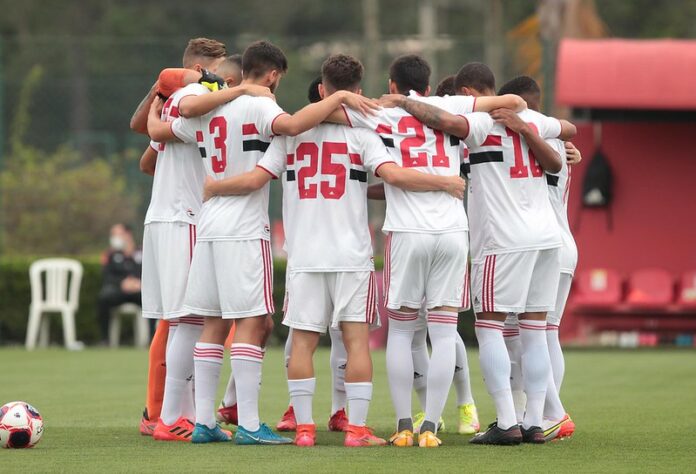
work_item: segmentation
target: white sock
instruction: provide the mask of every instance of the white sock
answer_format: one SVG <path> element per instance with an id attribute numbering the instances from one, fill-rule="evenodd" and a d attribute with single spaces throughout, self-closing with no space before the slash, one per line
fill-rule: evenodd
<path id="1" fill-rule="evenodd" d="M 284 357 L 286 373 L 286 379 L 290 379 L 287 373 L 287 369 L 289 365 L 289 361 L 291 352 L 292 342 L 292 337 L 293 329 L 289 327 L 289 329 L 284 348 Z M 291 405 L 291 402 L 288 403 Z"/>
<path id="2" fill-rule="evenodd" d="M 165 352 L 165 358 L 168 356 L 169 350 L 171 346 L 171 342 L 173 341 L 176 330 L 178 326 L 178 321 L 176 320 L 170 320 L 169 322 L 168 335 L 166 347 Z"/>
<path id="3" fill-rule="evenodd" d="M 411 405 L 413 382 L 413 361 L 410 355 L 412 342 L 414 335 L 414 325 L 418 316 L 416 312 L 408 313 L 388 309 L 389 318 L 388 337 L 386 351 L 386 364 L 391 396 L 397 420 L 411 418 Z"/>
<path id="4" fill-rule="evenodd" d="M 557 421 L 563 418 L 566 412 L 554 383 L 553 376 L 549 374 L 543 413 L 543 417 L 546 419 Z"/>
<path id="5" fill-rule="evenodd" d="M 468 358 L 466 348 L 461 335 L 457 332 L 455 341 L 456 345 L 456 354 L 455 371 L 453 381 L 455 387 L 457 398 L 457 405 L 460 406 L 467 404 L 473 404 L 474 402 L 471 388 L 470 375 L 468 364 Z"/>
<path id="6" fill-rule="evenodd" d="M 212 429 L 216 426 L 215 412 L 216 396 L 224 354 L 224 349 L 223 345 L 198 342 L 195 346 L 194 353 L 195 376 L 196 414 L 195 421 Z"/>
<path id="7" fill-rule="evenodd" d="M 350 383 L 346 382 L 345 386 L 348 409 L 348 419 L 350 425 L 359 426 L 365 426 L 370 402 L 372 395 L 372 382 L 362 382 Z"/>
<path id="8" fill-rule="evenodd" d="M 452 382 L 455 368 L 456 356 L 457 313 L 445 311 L 429 311 L 427 316 L 428 320 L 427 326 L 432 348 L 431 358 L 429 367 L 427 383 L 427 397 L 425 415 L 425 421 L 431 421 L 436 427 L 443 411 Z"/>
<path id="9" fill-rule="evenodd" d="M 411 351 L 413 362 L 413 387 L 416 392 L 421 406 L 421 411 L 425 411 L 427 396 L 427 380 L 430 357 L 427 346 L 427 327 L 415 332 L 411 347 Z"/>
<path id="10" fill-rule="evenodd" d="M 260 426 L 258 407 L 259 390 L 261 381 L 262 365 L 265 349 L 250 344 L 238 343 L 232 343 L 230 350 L 231 367 L 236 379 L 236 385 L 239 425 L 249 431 L 254 432 L 258 430 Z"/>
<path id="11" fill-rule="evenodd" d="M 300 379 L 288 380 L 288 386 L 291 403 L 294 408 L 295 417 L 298 425 L 303 424 L 314 424 L 312 413 L 312 407 L 313 395 L 315 391 L 316 382 L 316 378 L 309 378 L 305 379 Z"/>
<path id="12" fill-rule="evenodd" d="M 182 394 L 181 416 L 187 419 L 191 420 L 195 420 L 195 366 L 194 368 L 194 376 L 192 380 L 188 382 Z"/>
<path id="13" fill-rule="evenodd" d="M 522 423 L 526 406 L 526 395 L 524 392 L 524 385 L 521 366 L 522 350 L 522 343 L 521 343 L 517 316 L 513 315 L 512 319 L 510 316 L 506 319 L 503 331 L 503 335 L 511 363 L 511 371 L 510 382 L 515 410 L 518 423 Z"/>
<path id="14" fill-rule="evenodd" d="M 331 414 L 333 415 L 338 411 L 345 408 L 346 404 L 345 379 L 345 371 L 347 360 L 347 353 L 343 342 L 341 330 L 330 328 L 329 333 L 331 341 L 330 363 L 332 374 L 332 405 Z"/>
<path id="15" fill-rule="evenodd" d="M 481 369 L 486 387 L 495 404 L 497 416 L 497 426 L 506 430 L 517 423 L 510 385 L 510 361 L 503 337 L 503 322 L 491 320 L 477 320 L 475 324 L 475 330 L 479 346 L 479 356 Z"/>
<path id="16" fill-rule="evenodd" d="M 229 378 L 223 398 L 222 403 L 224 407 L 231 407 L 237 403 L 236 392 L 236 386 L 234 374 L 235 373 L 231 373 Z"/>
<path id="17" fill-rule="evenodd" d="M 519 324 L 520 330 L 520 337 L 522 344 L 522 368 L 525 392 L 527 397 L 527 401 L 523 423 L 523 427 L 527 429 L 533 426 L 542 427 L 544 405 L 551 369 L 545 332 L 546 326 L 546 321 L 526 320 L 521 320 Z"/>
<path id="18" fill-rule="evenodd" d="M 557 325 L 547 324 L 546 331 L 546 335 L 554 383 L 558 394 L 560 392 L 565 370 L 565 364 L 564 357 L 559 339 L 559 328 Z"/>
<path id="19" fill-rule="evenodd" d="M 191 397 L 185 393 L 190 390 L 190 383 L 193 379 L 194 372 L 193 355 L 194 347 L 199 338 L 202 331 L 203 320 L 199 318 L 200 324 L 194 322 L 188 323 L 179 323 L 173 333 L 172 339 L 168 341 L 168 348 L 166 358 L 167 369 L 162 407 L 160 416 L 164 424 L 169 425 L 175 423 L 177 419 L 184 415 L 184 411 L 188 412 L 187 416 L 191 416 L 192 408 L 183 409 L 185 401 Z M 190 318 L 192 321 L 196 318 Z"/>

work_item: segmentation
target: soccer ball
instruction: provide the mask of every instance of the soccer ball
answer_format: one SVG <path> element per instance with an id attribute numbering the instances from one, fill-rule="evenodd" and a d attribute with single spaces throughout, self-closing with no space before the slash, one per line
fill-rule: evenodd
<path id="1" fill-rule="evenodd" d="M 30 448 L 36 445 L 41 439 L 43 432 L 43 421 L 41 416 L 35 408 L 26 402 L 17 401 L 6 404 L 0 408 L 0 445 L 4 448 Z"/>

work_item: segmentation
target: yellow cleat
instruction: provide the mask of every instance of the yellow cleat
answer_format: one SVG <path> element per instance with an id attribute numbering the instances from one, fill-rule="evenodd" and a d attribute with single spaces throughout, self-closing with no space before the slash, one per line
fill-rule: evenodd
<path id="1" fill-rule="evenodd" d="M 459 417 L 458 434 L 474 434 L 480 431 L 480 426 L 476 406 L 473 404 L 465 404 L 458 407 L 459 411 Z"/>
<path id="2" fill-rule="evenodd" d="M 441 440 L 430 431 L 425 431 L 424 433 L 420 433 L 418 437 L 419 447 L 424 448 L 433 448 L 438 447 L 442 444 Z"/>
<path id="3" fill-rule="evenodd" d="M 389 444 L 398 447 L 412 447 L 414 443 L 414 435 L 412 431 L 408 430 L 403 430 L 398 432 L 391 436 L 389 440 Z"/>

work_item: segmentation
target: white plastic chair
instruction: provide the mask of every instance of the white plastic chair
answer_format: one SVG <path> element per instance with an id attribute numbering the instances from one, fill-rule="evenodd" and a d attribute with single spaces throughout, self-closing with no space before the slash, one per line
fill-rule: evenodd
<path id="1" fill-rule="evenodd" d="M 150 339 L 150 331 L 148 321 L 142 317 L 142 313 L 141 309 L 137 304 L 129 303 L 125 303 L 113 309 L 110 316 L 109 327 L 109 346 L 113 348 L 118 347 L 120 343 L 121 319 L 122 315 L 132 315 L 134 319 L 134 344 L 136 347 L 143 348 L 147 347 Z"/>
<path id="2" fill-rule="evenodd" d="M 29 316 L 26 339 L 26 350 L 34 350 L 38 338 L 41 347 L 46 347 L 49 341 L 50 329 L 50 316 L 43 313 L 54 312 L 61 313 L 63 326 L 64 342 L 67 349 L 72 350 L 80 350 L 84 345 L 76 340 L 75 327 L 75 314 L 79 305 L 79 294 L 83 270 L 81 263 L 75 260 L 63 258 L 52 258 L 38 260 L 32 263 L 29 269 L 32 298 L 29 311 Z M 41 333 L 39 338 L 39 329 Z"/>

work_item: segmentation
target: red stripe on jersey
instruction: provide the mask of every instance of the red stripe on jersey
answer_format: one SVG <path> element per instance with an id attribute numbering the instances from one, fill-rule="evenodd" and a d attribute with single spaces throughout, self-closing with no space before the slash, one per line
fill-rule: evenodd
<path id="1" fill-rule="evenodd" d="M 242 125 L 242 134 L 245 135 L 258 135 L 259 133 L 258 129 L 254 123 L 247 123 Z"/>
<path id="2" fill-rule="evenodd" d="M 343 111 L 348 124 L 351 127 L 353 127 L 352 123 L 346 109 L 346 106 L 342 104 L 341 107 Z"/>
<path id="3" fill-rule="evenodd" d="M 501 136 L 493 135 L 488 135 L 485 140 L 481 145 L 481 147 L 486 146 L 502 146 L 502 138 Z"/>
<path id="4" fill-rule="evenodd" d="M 539 135 L 539 131 L 537 125 L 531 122 L 526 123 L 529 125 L 532 130 L 534 130 L 535 134 Z"/>
<path id="5" fill-rule="evenodd" d="M 290 115 L 286 113 L 288 112 L 283 112 L 279 114 L 272 120 L 271 125 L 271 133 L 274 135 L 278 135 L 278 133 L 276 133 L 274 129 L 275 121 L 280 117 L 284 115 Z"/>
<path id="6" fill-rule="evenodd" d="M 379 124 L 376 128 L 376 133 L 381 134 L 391 134 L 393 133 L 392 128 L 390 125 L 384 124 Z"/>
<path id="7" fill-rule="evenodd" d="M 350 161 L 350 163 L 354 165 L 358 165 L 362 166 L 363 164 L 360 154 L 354 153 L 350 153 L 348 154 Z"/>
<path id="8" fill-rule="evenodd" d="M 196 141 L 199 143 L 203 143 L 204 140 L 202 131 L 199 130 L 195 132 L 196 137 Z"/>
<path id="9" fill-rule="evenodd" d="M 295 160 L 295 156 L 294 153 L 291 153 L 286 155 L 286 162 L 288 166 L 290 166 L 294 165 Z"/>
<path id="10" fill-rule="evenodd" d="M 170 118 L 177 118 L 180 116 L 179 111 L 177 106 L 173 106 L 169 109 L 168 116 Z"/>

